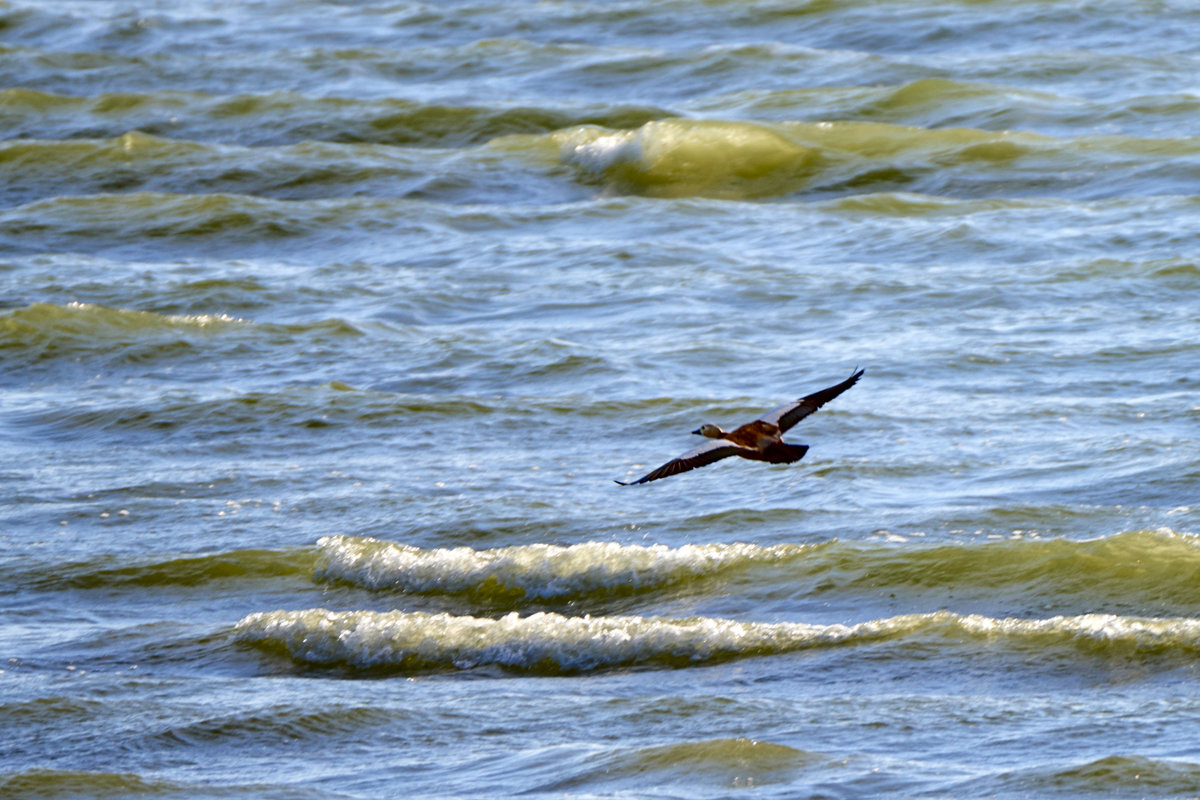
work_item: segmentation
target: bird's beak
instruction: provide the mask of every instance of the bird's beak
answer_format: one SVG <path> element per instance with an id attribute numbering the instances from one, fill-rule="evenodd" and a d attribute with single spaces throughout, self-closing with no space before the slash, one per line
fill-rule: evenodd
<path id="1" fill-rule="evenodd" d="M 702 429 L 697 429 L 691 432 L 691 433 L 695 435 L 702 435 Z"/>

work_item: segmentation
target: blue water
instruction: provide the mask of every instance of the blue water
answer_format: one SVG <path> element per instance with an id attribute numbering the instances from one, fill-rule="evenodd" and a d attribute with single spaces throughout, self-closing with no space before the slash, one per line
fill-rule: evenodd
<path id="1" fill-rule="evenodd" d="M 1198 797 L 1200 586 L 1200 358 L 1198 9 L 1187 3 L 945 2 L 313 2 L 116 3 L 0 2 L 0 731 L 0 794 L 7 798 L 754 797 Z M 786 434 L 811 450 L 791 466 L 732 459 L 644 485 L 619 487 L 697 445 L 702 422 L 731 427 L 852 374 L 863 380 Z"/>

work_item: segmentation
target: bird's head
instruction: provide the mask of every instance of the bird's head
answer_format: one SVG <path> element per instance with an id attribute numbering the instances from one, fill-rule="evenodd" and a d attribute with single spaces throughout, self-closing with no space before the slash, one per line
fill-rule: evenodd
<path id="1" fill-rule="evenodd" d="M 720 438 L 723 436 L 724 432 L 719 426 L 711 424 L 705 424 L 696 430 L 692 431 L 693 434 L 703 436 L 709 438 Z"/>

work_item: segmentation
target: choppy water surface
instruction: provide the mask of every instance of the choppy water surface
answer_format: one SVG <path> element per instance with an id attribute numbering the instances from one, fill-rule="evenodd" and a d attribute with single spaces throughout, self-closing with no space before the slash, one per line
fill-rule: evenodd
<path id="1" fill-rule="evenodd" d="M 185 798 L 564 797 L 1188 797 L 1200 794 L 1200 378 L 1200 58 L 1200 9 L 1185 2 L 734 2 L 232 2 L 139 4 L 13 0 L 0 3 L 0 788 L 6 798 L 165 796 Z M 727 462 L 644 486 L 618 487 L 697 443 L 687 432 L 706 420 L 729 426 L 847 376 L 858 365 L 864 380 L 790 433 L 812 449 L 798 465 Z"/>

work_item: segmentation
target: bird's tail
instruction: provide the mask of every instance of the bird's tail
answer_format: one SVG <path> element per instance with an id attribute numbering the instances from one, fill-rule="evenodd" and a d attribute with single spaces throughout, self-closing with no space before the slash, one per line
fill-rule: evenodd
<path id="1" fill-rule="evenodd" d="M 772 463 L 792 463 L 801 460 L 809 449 L 808 445 L 801 444 L 797 445 L 781 443 L 769 449 L 766 460 Z"/>

